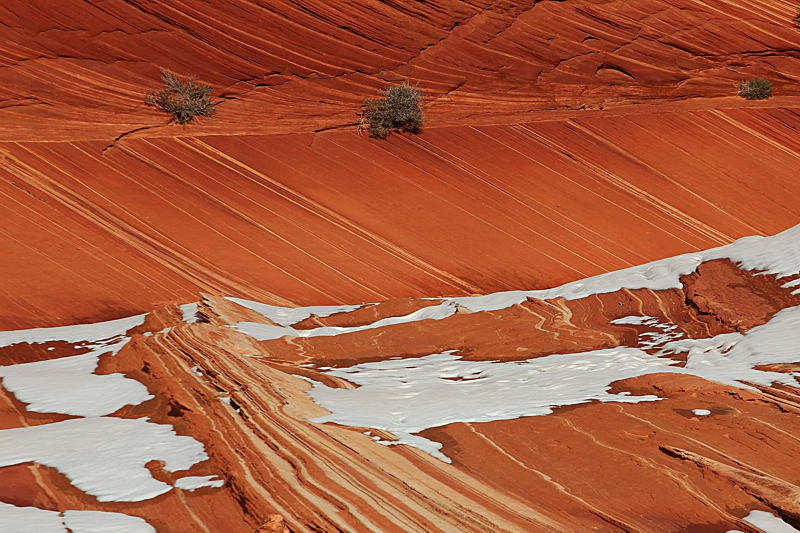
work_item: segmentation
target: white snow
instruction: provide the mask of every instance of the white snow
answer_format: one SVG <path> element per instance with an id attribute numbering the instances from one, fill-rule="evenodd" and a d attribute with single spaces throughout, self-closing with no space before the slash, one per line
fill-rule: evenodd
<path id="1" fill-rule="evenodd" d="M 6 503 L 0 502 L 0 530 L 4 533 L 67 533 L 60 512 L 44 510 L 33 507 L 19 507 Z"/>
<path id="2" fill-rule="evenodd" d="M 704 252 L 704 260 L 727 258 L 746 270 L 758 270 L 765 274 L 775 274 L 780 278 L 800 274 L 800 224 L 773 236 L 764 237 L 760 236 L 751 236 L 742 238 L 729 245 Z"/>
<path id="3" fill-rule="evenodd" d="M 707 416 L 711 414 L 711 411 L 706 409 L 693 409 L 692 411 L 694 415 L 701 416 Z"/>
<path id="4" fill-rule="evenodd" d="M 154 479 L 144 465 L 151 460 L 164 461 L 166 470 L 172 472 L 186 469 L 207 458 L 202 444 L 190 437 L 176 435 L 171 426 L 150 423 L 145 419 L 127 419 L 99 417 L 76 419 L 29 427 L 0 430 L 0 467 L 32 461 L 55 468 L 69 478 L 73 485 L 103 501 L 142 501 L 169 491 L 171 486 Z"/>
<path id="5" fill-rule="evenodd" d="M 635 397 L 607 394 L 609 382 L 669 368 L 674 361 L 650 356 L 635 348 L 618 348 L 577 354 L 556 355 L 509 363 L 464 361 L 449 352 L 413 359 L 390 360 L 330 370 L 326 374 L 346 379 L 361 386 L 355 389 L 333 389 L 316 382 L 309 392 L 314 401 L 333 413 L 312 420 L 316 422 L 333 422 L 350 426 L 388 430 L 400 439 L 398 443 L 414 445 L 445 461 L 450 461 L 438 451 L 441 445 L 411 434 L 453 422 L 483 422 L 552 413 L 552 407 L 581 403 L 594 399 L 601 401 L 636 402 L 658 399 L 654 396 Z"/>
<path id="6" fill-rule="evenodd" d="M 189 323 L 195 323 L 200 321 L 197 314 L 198 312 L 198 302 L 193 302 L 181 305 L 179 307 L 183 314 L 183 321 Z"/>
<path id="7" fill-rule="evenodd" d="M 101 416 L 113 413 L 125 405 L 136 405 L 152 398 L 144 385 L 119 373 L 99 375 L 93 373 L 97 366 L 100 355 L 107 352 L 114 353 L 126 343 L 128 339 L 117 343 L 96 349 L 89 353 L 49 360 L 0 367 L 0 375 L 3 387 L 14 394 L 21 402 L 28 403 L 27 411 L 59 413 L 81 416 Z"/>
<path id="8" fill-rule="evenodd" d="M 218 488 L 224 485 L 225 481 L 212 475 L 213 476 L 187 476 L 176 480 L 174 486 L 179 489 L 193 491 L 199 488 L 206 487 Z"/>
<path id="9" fill-rule="evenodd" d="M 686 352 L 695 353 L 703 353 L 714 350 L 724 354 L 743 338 L 742 334 L 734 332 L 734 333 L 721 334 L 711 338 L 693 339 L 686 339 L 673 341 L 664 345 L 661 351 L 663 353 L 682 353 Z"/>
<path id="10" fill-rule="evenodd" d="M 89 324 L 44 328 L 38 328 L 22 330 L 0 331 L 0 347 L 21 343 L 43 343 L 53 341 L 64 341 L 72 343 L 82 342 L 95 342 L 124 335 L 126 331 L 143 323 L 147 314 L 143 314 L 114 320 Z"/>
<path id="11" fill-rule="evenodd" d="M 451 302 L 444 302 L 440 304 L 423 308 L 404 316 L 384 318 L 367 325 L 351 327 L 323 327 L 306 330 L 299 330 L 289 327 L 282 327 L 250 322 L 243 322 L 236 324 L 236 329 L 258 340 L 268 340 L 280 338 L 284 336 L 303 337 L 331 336 L 387 326 L 424 320 L 446 318 L 456 312 L 456 305 Z"/>
<path id="12" fill-rule="evenodd" d="M 757 510 L 753 510 L 742 520 L 758 528 L 765 533 L 800 533 L 797 529 L 791 526 L 778 517 L 769 512 Z M 743 533 L 738 530 L 730 530 L 726 533 Z"/>
<path id="13" fill-rule="evenodd" d="M 64 513 L 64 525 L 73 533 L 156 533 L 156 529 L 141 518 L 118 513 L 97 511 L 85 511 L 69 510 Z"/>
<path id="14" fill-rule="evenodd" d="M 649 325 L 654 323 L 658 323 L 658 319 L 656 317 L 648 316 L 642 316 L 633 315 L 615 319 L 610 321 L 611 324 L 638 325 Z"/>
<path id="15" fill-rule="evenodd" d="M 672 341 L 664 346 L 661 353 L 678 353 L 689 352 L 684 371 L 717 382 L 744 388 L 753 388 L 741 383 L 745 381 L 766 385 L 777 382 L 793 386 L 799 385 L 793 374 L 759 371 L 752 368 L 762 364 L 796 362 L 800 360 L 800 307 L 791 307 L 782 310 L 765 324 L 751 329 L 743 335 L 738 333 L 723 334 L 710 339 Z"/>
<path id="16" fill-rule="evenodd" d="M 19 507 L 6 503 L 0 502 L 0 532 L 5 533 L 67 533 L 71 531 L 75 533 L 156 533 L 155 529 L 142 518 L 111 512 L 76 510 L 69 510 L 62 513 L 30 507 Z"/>
<path id="17" fill-rule="evenodd" d="M 671 341 L 678 339 L 684 335 L 682 332 L 675 332 L 677 326 L 671 323 L 660 323 L 659 318 L 648 316 L 627 316 L 609 321 L 612 324 L 635 325 L 646 326 L 661 329 L 662 333 L 654 332 L 643 332 L 638 335 L 638 347 L 646 350 L 660 347 Z"/>
<path id="18" fill-rule="evenodd" d="M 782 310 L 766 324 L 752 329 L 745 334 L 724 334 L 712 339 L 672 341 L 656 355 L 650 355 L 638 348 L 624 347 L 571 354 L 558 354 L 516 362 L 474 362 L 461 360 L 451 352 L 410 359 L 397 359 L 327 370 L 326 374 L 342 378 L 359 385 L 356 389 L 335 389 L 316 382 L 309 392 L 314 401 L 332 413 L 312 420 L 387 430 L 399 439 L 397 443 L 414 445 L 443 460 L 450 461 L 438 451 L 440 445 L 414 435 L 422 430 L 455 422 L 482 422 L 548 414 L 553 407 L 583 403 L 591 400 L 635 403 L 657 400 L 656 396 L 632 396 L 607 393 L 608 387 L 613 381 L 660 372 L 689 374 L 732 386 L 750 388 L 741 381 L 767 385 L 776 382 L 797 385 L 794 375 L 754 370 L 754 365 L 798 360 L 800 353 L 800 306 Z M 688 352 L 685 368 L 674 366 L 676 361 L 658 356 L 676 352 Z"/>
<path id="19" fill-rule="evenodd" d="M 287 327 L 309 318 L 312 314 L 319 317 L 326 317 L 336 313 L 349 312 L 358 309 L 361 305 L 318 306 L 311 306 L 294 308 L 280 307 L 232 297 L 226 297 L 226 299 L 255 311 L 263 315 L 277 324 Z"/>
<path id="20" fill-rule="evenodd" d="M 279 307 L 231 297 L 227 299 L 263 314 L 281 327 L 246 322 L 237 324 L 237 329 L 259 340 L 269 340 L 285 336 L 302 337 L 343 334 L 370 328 L 434 318 L 443 318 L 455 312 L 455 304 L 474 312 L 499 310 L 523 302 L 528 298 L 549 299 L 560 297 L 570 300 L 583 298 L 595 294 L 614 292 L 623 288 L 661 290 L 681 287 L 680 276 L 693 273 L 701 262 L 726 258 L 746 269 L 760 270 L 765 274 L 777 274 L 780 278 L 800 273 L 800 224 L 774 236 L 765 237 L 753 236 L 740 239 L 731 244 L 708 250 L 684 254 L 580 280 L 549 289 L 528 291 L 524 290 L 507 291 L 484 295 L 450 298 L 431 298 L 443 302 L 429 312 L 442 316 L 431 316 L 419 312 L 401 317 L 395 317 L 357 328 L 319 328 L 311 330 L 297 331 L 290 326 L 307 318 L 312 314 L 323 316 L 355 310 L 360 305 L 298 307 L 294 308 Z M 800 279 L 783 284 L 788 288 L 800 285 Z M 661 337 L 654 345 L 666 340 Z M 792 292 L 800 293 L 800 287 Z"/>
<path id="21" fill-rule="evenodd" d="M 659 347 L 672 340 L 683 336 L 683 333 L 665 333 L 646 332 L 639 334 L 639 346 L 643 349 L 650 349 Z"/>
<path id="22" fill-rule="evenodd" d="M 510 291 L 478 296 L 454 298 L 448 299 L 473 311 L 498 310 L 524 301 L 528 297 L 542 299 L 562 297 L 568 300 L 583 298 L 593 294 L 614 292 L 623 288 L 634 289 L 645 288 L 655 290 L 661 290 L 680 287 L 680 276 L 692 273 L 700 263 L 715 259 L 729 259 L 744 269 L 761 271 L 765 274 L 777 274 L 779 278 L 800 274 L 800 224 L 776 235 L 767 237 L 756 236 L 744 237 L 731 244 L 709 250 L 680 255 L 617 271 L 607 273 L 563 285 L 552 289 L 529 291 Z M 783 285 L 789 287 L 799 285 L 796 280 Z M 800 293 L 800 287 L 792 293 Z"/>
<path id="23" fill-rule="evenodd" d="M 704 259 L 705 252 L 696 252 L 669 258 L 572 282 L 550 289 L 527 291 L 509 291 L 486 295 L 454 298 L 448 299 L 472 311 L 488 311 L 502 309 L 525 301 L 528 297 L 540 299 L 550 299 L 562 297 L 568 300 L 583 298 L 595 294 L 614 292 L 623 288 L 634 289 L 644 288 L 655 290 L 661 290 L 681 287 L 679 276 L 693 272 Z"/>

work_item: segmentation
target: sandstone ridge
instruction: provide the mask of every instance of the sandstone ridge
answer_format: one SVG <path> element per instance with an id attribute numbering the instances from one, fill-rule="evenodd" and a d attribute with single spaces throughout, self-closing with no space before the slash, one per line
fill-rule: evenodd
<path id="1" fill-rule="evenodd" d="M 800 66 L 793 52 L 796 44 L 795 13 L 789 4 L 739 1 L 724 3 L 600 0 L 498 2 L 457 0 L 437 2 L 251 2 L 246 0 L 197 2 L 57 1 L 30 2 L 9 0 L 0 11 L 2 46 L 0 50 L 0 140 L 104 140 L 110 143 L 127 135 L 172 136 L 184 134 L 181 126 L 164 127 L 166 120 L 143 106 L 143 95 L 158 83 L 159 68 L 198 76 L 215 87 L 223 102 L 217 118 L 192 133 L 261 134 L 311 132 L 356 126 L 359 104 L 389 84 L 409 79 L 427 93 L 429 121 L 435 126 L 517 122 L 531 111 L 612 108 L 634 103 L 735 96 L 737 82 L 758 75 L 774 79 L 778 95 L 795 95 Z"/>
<path id="2" fill-rule="evenodd" d="M 75 408 L 45 406 L 53 393 L 36 387 L 51 371 L 68 381 L 78 360 L 102 351 L 92 382 L 121 374 L 146 386 L 151 399 L 133 401 L 101 418 L 168 427 L 201 443 L 207 456 L 177 472 L 167 459 L 146 461 L 148 475 L 166 485 L 164 493 L 141 504 L 118 494 L 109 503 L 75 487 L 75 475 L 56 458 L 14 464 L 6 431 L 0 429 L 0 462 L 6 461 L 0 502 L 58 512 L 93 509 L 141 518 L 161 533 L 198 531 L 264 532 L 409 531 L 610 531 L 662 532 L 686 529 L 759 531 L 743 519 L 749 510 L 769 508 L 790 522 L 797 517 L 795 437 L 800 419 L 800 393 L 791 368 L 773 369 L 769 365 L 797 362 L 792 342 L 800 307 L 791 248 L 796 228 L 778 236 L 706 252 L 694 270 L 679 276 L 676 288 L 623 288 L 643 272 L 651 272 L 648 283 L 665 283 L 674 264 L 685 270 L 679 258 L 558 288 L 453 299 L 401 300 L 355 306 L 288 308 L 207 294 L 196 304 L 163 307 L 144 316 L 93 325 L 3 333 L 17 355 L 58 345 L 57 337 L 92 352 L 45 360 L 35 376 L 27 377 L 25 363 L 0 367 L 5 374 L 0 423 L 6 428 L 51 428 L 67 422 L 92 421 Z M 772 274 L 744 269 L 750 255 L 765 258 L 765 250 L 774 250 Z M 603 293 L 600 288 L 621 279 L 624 287 Z M 373 394 L 371 404 L 343 394 Z M 394 414 L 381 415 L 383 405 Z"/>

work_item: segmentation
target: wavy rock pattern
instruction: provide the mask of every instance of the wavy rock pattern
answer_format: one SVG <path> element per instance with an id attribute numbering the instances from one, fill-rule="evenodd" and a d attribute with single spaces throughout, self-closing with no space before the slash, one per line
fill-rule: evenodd
<path id="1" fill-rule="evenodd" d="M 393 297 L 422 297 L 550 286 L 676 254 L 726 244 L 741 236 L 776 233 L 796 223 L 800 213 L 795 170 L 800 148 L 793 133 L 800 120 L 790 108 L 690 112 L 578 119 L 504 126 L 433 129 L 418 136 L 375 141 L 347 132 L 286 136 L 180 137 L 172 139 L 131 139 L 101 156 L 103 142 L 0 143 L 0 212 L 3 219 L 0 242 L 7 255 L 0 268 L 5 283 L 0 324 L 6 328 L 58 325 L 131 315 L 163 303 L 195 301 L 201 292 L 236 296 L 283 305 L 381 301 Z"/>
<path id="2" fill-rule="evenodd" d="M 511 308 L 486 312 L 459 312 L 438 320 L 424 320 L 327 337 L 287 338 L 258 342 L 229 325 L 260 316 L 228 300 L 208 295 L 199 303 L 199 315 L 210 322 L 186 324 L 175 307 L 159 308 L 129 333 L 133 338 L 115 357 L 102 356 L 98 374 L 120 372 L 147 385 L 154 400 L 121 409 L 113 416 L 127 418 L 147 416 L 203 443 L 210 459 L 192 468 L 190 476 L 218 475 L 225 481 L 223 488 L 202 488 L 192 492 L 173 490 L 143 504 L 101 504 L 72 487 L 61 473 L 33 464 L 1 468 L 0 502 L 57 510 L 71 508 L 108 510 L 140 516 L 162 533 L 198 531 L 263 532 L 481 531 L 536 532 L 606 531 L 657 532 L 687 529 L 756 531 L 740 519 L 760 500 L 790 520 L 796 510 L 791 482 L 798 477 L 796 436 L 800 430 L 800 395 L 797 388 L 777 385 L 746 389 L 717 384 L 691 375 L 651 374 L 614 383 L 613 392 L 659 396 L 661 401 L 637 403 L 589 403 L 556 409 L 555 414 L 481 423 L 453 423 L 422 431 L 421 436 L 441 443 L 451 465 L 409 446 L 385 446 L 374 438 L 391 441 L 394 437 L 385 431 L 316 423 L 308 420 L 327 413 L 308 396 L 309 378 L 332 387 L 353 387 L 348 381 L 326 375 L 321 368 L 458 349 L 465 359 L 517 360 L 606 347 L 637 346 L 653 326 L 609 323 L 619 317 L 647 315 L 672 324 L 687 338 L 702 338 L 743 329 L 741 320 L 730 319 L 733 308 L 755 328 L 785 307 L 800 305 L 800 298 L 772 277 L 740 271 L 728 261 L 714 260 L 683 278 L 681 290 L 625 290 L 573 300 L 528 300 Z M 344 324 L 397 315 L 420 306 L 415 301 L 397 301 L 307 320 L 308 326 Z M 63 420 L 64 416 L 32 413 L 11 395 L 0 390 L 0 423 L 8 428 Z M 154 478 L 174 484 L 176 477 L 155 463 L 149 465 Z M 702 311 L 690 301 L 713 302 Z M 704 476 L 695 464 L 722 476 Z M 708 417 L 693 413 L 706 408 Z"/>
<path id="3" fill-rule="evenodd" d="M 751 472 L 727 465 L 687 451 L 672 447 L 665 446 L 661 448 L 664 453 L 684 460 L 693 462 L 698 466 L 731 481 L 738 487 L 751 494 L 776 511 L 786 522 L 795 527 L 800 526 L 800 487 L 765 474 Z"/>
<path id="4" fill-rule="evenodd" d="M 154 399 L 109 413 L 111 418 L 147 418 L 201 442 L 209 459 L 177 473 L 156 459 L 145 465 L 154 479 L 176 487 L 146 502 L 102 502 L 75 487 L 63 473 L 33 461 L 0 467 L 0 503 L 49 511 L 98 510 L 140 517 L 160 533 L 515 532 L 759 532 L 742 518 L 753 508 L 769 508 L 795 525 L 798 517 L 800 393 L 792 381 L 798 361 L 757 365 L 780 381 L 723 385 L 689 374 L 663 372 L 614 381 L 606 392 L 617 399 L 555 407 L 553 414 L 483 422 L 448 421 L 414 435 L 440 446 L 441 461 L 386 430 L 310 420 L 329 414 L 308 395 L 313 386 L 352 391 L 358 384 L 324 369 L 456 353 L 469 363 L 534 361 L 560 354 L 637 346 L 655 359 L 659 339 L 744 335 L 800 301 L 782 279 L 742 270 L 727 260 L 708 261 L 670 290 L 623 290 L 572 300 L 531 298 L 499 311 L 473 312 L 462 306 L 446 317 L 336 335 L 258 340 L 235 329 L 238 323 L 276 324 L 221 294 L 285 306 L 371 302 L 351 311 L 303 319 L 294 329 L 363 326 L 435 305 L 424 297 L 549 287 L 656 259 L 729 243 L 740 236 L 773 234 L 796 224 L 800 210 L 797 80 L 800 76 L 794 6 L 773 1 L 609 0 L 258 1 L 244 0 L 5 0 L 0 7 L 0 300 L 0 330 L 82 323 L 150 312 L 117 355 L 101 355 L 97 374 L 121 373 L 144 384 Z M 418 84 L 427 96 L 428 127 L 422 135 L 373 140 L 356 132 L 362 100 L 403 79 Z M 221 102 L 217 118 L 182 128 L 143 105 L 143 95 L 156 84 L 160 67 L 211 82 Z M 87 342 L 53 341 L 0 346 L 0 366 L 88 353 Z M 0 388 L 0 431 L 64 422 L 73 415 L 33 412 L 6 388 Z M 734 96 L 737 82 L 758 75 L 775 80 L 775 98 L 749 103 Z M 690 356 L 674 352 L 671 369 L 687 368 Z M 447 375 L 455 383 L 476 376 Z M 647 321 L 610 322 L 647 315 Z"/>
<path id="5" fill-rule="evenodd" d="M 197 75 L 215 86 L 223 100 L 218 119 L 199 129 L 206 133 L 295 133 L 354 126 L 360 103 L 390 82 L 409 79 L 428 93 L 431 125 L 521 122 L 520 117 L 533 111 L 706 97 L 734 96 L 738 81 L 761 74 L 776 80 L 776 94 L 795 95 L 800 68 L 795 52 L 794 7 L 776 2 L 665 0 L 649 0 L 632 3 L 621 0 L 522 1 L 456 0 L 381 2 L 375 0 L 314 2 L 188 1 L 8 0 L 0 12 L 0 140 L 111 140 L 131 130 L 146 135 L 180 135 L 180 127 L 161 128 L 165 120 L 142 105 L 142 95 L 157 84 L 159 67 Z"/>

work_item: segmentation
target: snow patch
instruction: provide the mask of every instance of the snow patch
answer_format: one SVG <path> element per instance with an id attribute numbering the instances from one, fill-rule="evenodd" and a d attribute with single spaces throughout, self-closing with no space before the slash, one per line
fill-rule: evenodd
<path id="1" fill-rule="evenodd" d="M 656 396 L 633 396 L 607 393 L 611 382 L 643 375 L 664 372 L 695 375 L 715 382 L 751 389 L 741 381 L 767 385 L 776 382 L 797 385 L 794 375 L 755 370 L 754 365 L 796 361 L 800 344 L 800 306 L 781 310 L 766 324 L 753 328 L 743 335 L 738 333 L 726 334 L 710 339 L 672 341 L 654 356 L 638 348 L 624 347 L 571 354 L 557 354 L 516 362 L 478 362 L 461 360 L 450 351 L 415 359 L 399 359 L 360 364 L 347 368 L 320 370 L 359 385 L 356 389 L 335 389 L 314 381 L 309 393 L 315 402 L 329 410 L 331 414 L 311 419 L 315 422 L 334 422 L 349 426 L 382 429 L 392 433 L 399 439 L 385 444 L 409 444 L 445 461 L 450 462 L 439 450 L 441 445 L 415 435 L 425 429 L 456 422 L 482 422 L 550 414 L 554 407 L 584 403 L 591 400 L 633 403 L 658 400 Z M 676 361 L 660 356 L 676 352 L 689 352 L 684 368 L 674 366 Z"/>
<path id="2" fill-rule="evenodd" d="M 779 278 L 800 274 L 800 224 L 773 236 L 764 237 L 756 236 L 744 237 L 731 244 L 708 250 L 680 255 L 573 282 L 551 289 L 530 291 L 510 291 L 478 296 L 454 298 L 448 299 L 473 311 L 488 311 L 501 309 L 523 302 L 529 297 L 543 299 L 562 297 L 568 300 L 583 298 L 595 294 L 614 292 L 623 288 L 661 290 L 681 287 L 680 276 L 694 272 L 700 263 L 715 259 L 729 259 L 741 268 L 749 270 L 760 270 L 764 274 L 776 274 Z M 784 287 L 792 287 L 798 284 L 797 280 L 786 283 Z M 800 287 L 792 293 L 800 293 Z"/>
<path id="3" fill-rule="evenodd" d="M 484 422 L 552 413 L 552 407 L 582 403 L 592 399 L 601 401 L 634 402 L 658 400 L 654 395 L 633 397 L 607 393 L 609 382 L 643 374 L 662 371 L 675 361 L 650 356 L 637 348 L 618 348 L 577 354 L 555 355 L 510 363 L 464 361 L 450 351 L 421 358 L 390 360 L 327 371 L 328 375 L 339 377 L 360 385 L 357 389 L 335 389 L 316 382 L 309 393 L 316 403 L 331 411 L 330 415 L 314 418 L 314 422 L 334 422 L 350 426 L 375 428 L 389 431 L 399 439 L 396 443 L 413 445 L 447 462 L 451 461 L 438 451 L 441 445 L 415 435 L 422 430 L 455 422 Z"/>
<path id="4" fill-rule="evenodd" d="M 665 345 L 661 353 L 689 353 L 684 371 L 716 382 L 743 388 L 754 389 L 741 382 L 745 381 L 765 385 L 777 382 L 796 387 L 798 383 L 793 374 L 759 371 L 752 368 L 757 365 L 794 362 L 798 360 L 800 341 L 800 306 L 783 309 L 774 315 L 770 321 L 765 324 L 750 329 L 745 334 L 735 333 L 723 334 L 710 339 L 690 339 L 673 341 Z"/>
<path id="5" fill-rule="evenodd" d="M 647 325 L 655 323 L 658 323 L 658 319 L 656 317 L 648 316 L 640 316 L 633 315 L 615 319 L 610 321 L 611 324 L 634 325 Z"/>
<path id="6" fill-rule="evenodd" d="M 199 488 L 206 487 L 218 488 L 224 485 L 225 481 L 212 475 L 213 476 L 187 476 L 176 480 L 174 487 L 184 490 L 187 490 L 191 492 Z"/>
<path id="7" fill-rule="evenodd" d="M 73 485 L 102 501 L 140 501 L 152 498 L 170 490 L 172 486 L 154 479 L 144 464 L 152 460 L 164 460 L 166 470 L 171 472 L 188 469 L 193 465 L 208 458 L 201 443 L 190 437 L 176 435 L 171 426 L 150 423 L 145 419 L 126 419 L 99 417 L 76 419 L 29 427 L 0 430 L 0 467 L 33 461 L 55 468 L 69 478 Z"/>
<path id="8" fill-rule="evenodd" d="M 684 335 L 682 332 L 675 332 L 677 325 L 670 323 L 661 323 L 658 318 L 647 316 L 629 316 L 611 320 L 611 324 L 637 325 L 650 327 L 663 330 L 660 332 L 643 332 L 638 335 L 638 347 L 646 350 L 660 347 L 671 341 L 678 339 Z"/>
<path id="9" fill-rule="evenodd" d="M 113 512 L 68 510 L 62 513 L 30 507 L 19 507 L 6 503 L 0 502 L 0 530 L 4 533 L 67 533 L 71 531 L 75 533 L 156 533 L 156 529 L 141 518 Z"/>
<path id="10" fill-rule="evenodd" d="M 436 320 L 445 318 L 455 313 L 457 308 L 453 302 L 444 302 L 438 305 L 426 307 L 404 316 L 384 318 L 373 323 L 361 326 L 349 327 L 323 327 L 307 330 L 299 330 L 289 327 L 282 327 L 250 322 L 242 322 L 235 325 L 237 330 L 250 336 L 259 341 L 276 339 L 285 336 L 302 337 L 332 336 L 399 324 L 432 319 Z"/>
<path id="11" fill-rule="evenodd" d="M 361 307 L 360 305 L 317 306 L 300 307 L 296 308 L 280 307 L 233 297 L 226 297 L 226 299 L 233 302 L 248 308 L 261 314 L 277 324 L 286 327 L 290 326 L 309 318 L 312 314 L 319 317 L 326 317 L 334 314 L 353 311 Z"/>
<path id="12" fill-rule="evenodd" d="M 198 302 L 193 302 L 181 305 L 179 307 L 183 314 L 182 318 L 184 322 L 191 323 L 196 323 L 201 321 L 198 315 Z"/>
<path id="13" fill-rule="evenodd" d="M 758 528 L 765 533 L 800 533 L 797 529 L 791 526 L 778 517 L 769 512 L 757 510 L 753 510 L 742 520 Z M 730 530 L 726 533 L 743 533 L 738 530 Z"/>
<path id="14" fill-rule="evenodd" d="M 56 341 L 64 341 L 72 343 L 83 342 L 95 342 L 124 335 L 129 329 L 141 325 L 144 321 L 146 314 L 143 314 L 114 320 L 89 324 L 44 328 L 38 328 L 22 330 L 0 331 L 0 347 L 8 346 L 19 343 L 42 343 Z"/>
<path id="15" fill-rule="evenodd" d="M 0 367 L 0 375 L 3 387 L 16 396 L 21 402 L 30 404 L 25 408 L 29 411 L 55 413 L 92 417 L 110 414 L 127 405 L 136 405 L 153 398 L 144 385 L 119 373 L 104 375 L 94 374 L 101 354 L 108 353 L 116 353 L 129 339 L 94 350 L 90 353 L 56 359 Z"/>
<path id="16" fill-rule="evenodd" d="M 19 507 L 6 503 L 0 502 L 0 530 L 4 533 L 67 533 L 60 513 L 31 507 Z"/>
<path id="17" fill-rule="evenodd" d="M 69 510 L 64 513 L 64 525 L 73 533 L 156 533 L 155 528 L 141 518 L 118 513 L 97 511 L 83 511 Z"/>

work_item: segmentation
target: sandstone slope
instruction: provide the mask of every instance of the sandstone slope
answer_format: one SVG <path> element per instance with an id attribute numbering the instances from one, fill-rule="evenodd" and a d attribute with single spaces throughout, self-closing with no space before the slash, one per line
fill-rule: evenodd
<path id="1" fill-rule="evenodd" d="M 780 2 L 664 0 L 592 0 L 544 1 L 437 0 L 432 2 L 330 1 L 289 2 L 236 0 L 188 1 L 8 0 L 0 11 L 0 140 L 108 140 L 135 129 L 146 135 L 176 136 L 176 127 L 162 128 L 163 118 L 142 106 L 142 95 L 157 84 L 159 68 L 196 75 L 215 86 L 223 100 L 218 119 L 199 129 L 207 133 L 292 133 L 353 126 L 360 103 L 390 83 L 409 79 L 428 94 L 431 125 L 519 122 L 530 111 L 621 105 L 641 102 L 734 96 L 739 80 L 765 75 L 776 81 L 778 95 L 795 95 L 800 66 L 794 52 L 797 39 L 794 6 Z"/>
<path id="2" fill-rule="evenodd" d="M 194 301 L 203 290 L 282 304 L 335 304 L 438 295 L 462 295 L 497 290 L 542 288 L 672 255 L 722 245 L 745 235 L 776 233 L 796 223 L 800 213 L 796 171 L 800 145 L 793 134 L 800 121 L 794 109 L 777 108 L 598 117 L 491 127 L 431 129 L 418 136 L 397 136 L 381 142 L 349 132 L 282 136 L 221 136 L 131 139 L 102 154 L 104 142 L 0 143 L 0 208 L 4 222 L 0 237 L 6 257 L 0 268 L 4 282 L 0 321 L 5 328 L 59 325 L 146 312 L 159 303 Z"/>
<path id="3" fill-rule="evenodd" d="M 775 1 L 611 0 L 256 1 L 240 0 L 9 0 L 0 5 L 0 246 L 0 531 L 48 533 L 553 532 L 767 532 L 766 518 L 800 527 L 798 450 L 800 293 L 797 77 L 795 6 Z M 357 130 L 362 100 L 406 79 L 426 92 L 427 129 L 420 135 L 372 139 Z M 200 76 L 221 100 L 216 118 L 180 127 L 142 103 L 158 82 L 159 69 Z M 750 103 L 735 96 L 738 81 L 758 75 L 775 80 L 774 98 Z"/>
<path id="4" fill-rule="evenodd" d="M 760 531 L 745 520 L 750 510 L 767 510 L 797 525 L 797 438 L 800 403 L 795 378 L 800 311 L 798 226 L 776 238 L 741 240 L 734 245 L 541 291 L 499 293 L 493 296 L 426 300 L 395 300 L 362 306 L 285 308 L 206 294 L 196 305 L 168 306 L 142 316 L 94 325 L 0 333 L 4 379 L 0 417 L 0 463 L 5 481 L 0 487 L 0 519 L 12 524 L 19 509 L 32 508 L 55 511 L 97 510 L 141 518 L 158 532 L 301 532 L 446 531 L 569 532 Z M 85 426 L 99 422 L 174 429 L 181 438 L 162 434 L 158 444 L 136 449 L 138 434 L 86 433 L 83 441 L 69 440 L 66 423 Z M 115 394 L 144 383 L 150 396 L 126 396 L 99 413 L 87 411 L 110 402 L 101 381 L 123 377 L 128 386 L 114 385 Z M 57 447 L 50 453 L 32 438 L 50 429 Z M 176 466 L 187 448 L 198 446 L 206 453 Z M 87 356 L 98 357 L 97 369 L 76 369 Z M 110 452 L 124 457 L 118 463 L 102 461 Z M 79 388 L 92 400 L 88 405 L 76 399 Z M 155 481 L 161 484 L 153 497 L 146 494 Z M 176 439 L 190 438 L 176 452 Z"/>

